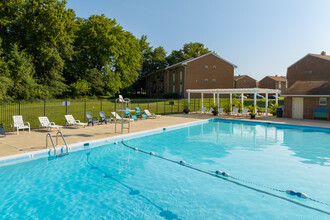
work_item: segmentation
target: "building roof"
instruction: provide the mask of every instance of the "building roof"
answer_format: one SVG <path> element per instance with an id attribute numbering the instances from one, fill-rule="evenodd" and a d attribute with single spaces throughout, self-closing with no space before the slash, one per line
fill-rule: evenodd
<path id="1" fill-rule="evenodd" d="M 286 81 L 286 77 L 284 76 L 280 76 L 274 75 L 276 76 L 267 76 L 270 78 L 276 81 L 284 81 L 285 82 Z"/>
<path id="2" fill-rule="evenodd" d="M 164 69 L 169 69 L 173 67 L 183 65 L 183 66 L 188 64 L 188 63 L 196 60 L 211 54 L 224 61 L 232 65 L 233 65 L 234 68 L 237 68 L 237 66 L 231 63 L 223 58 L 212 52 L 205 54 L 197 57 L 188 59 L 175 64 L 167 67 Z"/>
<path id="3" fill-rule="evenodd" d="M 248 77 L 256 81 L 255 79 L 247 75 L 237 75 L 239 76 L 234 76 L 234 80 L 236 81 L 245 77 Z"/>
<path id="4" fill-rule="evenodd" d="M 306 95 L 307 96 L 315 96 L 330 95 L 330 82 L 328 81 L 297 81 L 285 91 L 283 95 L 286 96 L 302 96 Z"/>
<path id="5" fill-rule="evenodd" d="M 325 60 L 330 61 L 330 56 L 325 54 L 325 53 L 322 52 L 321 54 L 317 54 L 309 53 L 294 63 L 287 68 L 289 68 L 294 65 L 308 56 L 312 56 L 318 58 L 324 59 Z"/>

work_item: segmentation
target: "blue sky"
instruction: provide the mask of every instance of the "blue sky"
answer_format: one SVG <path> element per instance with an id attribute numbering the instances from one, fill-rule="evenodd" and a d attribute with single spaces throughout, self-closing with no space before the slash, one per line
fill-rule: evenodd
<path id="1" fill-rule="evenodd" d="M 323 50 L 330 54 L 330 0 L 324 0 L 217 0 L 137 0 L 68 0 L 67 7 L 73 9 L 78 16 L 86 18 L 93 14 L 104 14 L 110 18 L 115 18 L 124 29 L 131 32 L 138 37 L 146 34 L 153 47 L 163 46 L 169 54 L 172 49 L 181 49 L 184 43 L 193 42 L 202 42 L 210 49 L 215 51 L 222 57 L 238 66 L 234 75 L 247 74 L 259 80 L 267 75 L 285 75 L 287 67 L 308 53 L 319 53 Z"/>

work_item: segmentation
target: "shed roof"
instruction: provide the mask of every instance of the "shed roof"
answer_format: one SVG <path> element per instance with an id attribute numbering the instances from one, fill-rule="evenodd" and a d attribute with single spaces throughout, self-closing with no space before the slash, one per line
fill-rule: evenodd
<path id="1" fill-rule="evenodd" d="M 328 81 L 297 81 L 285 91 L 283 95 L 286 96 L 317 96 L 330 95 L 330 82 Z"/>

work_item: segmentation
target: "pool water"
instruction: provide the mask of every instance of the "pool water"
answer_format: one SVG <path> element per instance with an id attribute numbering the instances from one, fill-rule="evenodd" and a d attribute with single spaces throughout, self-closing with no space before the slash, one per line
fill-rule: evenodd
<path id="1" fill-rule="evenodd" d="M 127 148 L 121 143 L 115 144 L 111 143 L 96 148 L 73 152 L 68 156 L 52 160 L 46 158 L 0 167 L 0 214 L 2 218 L 69 219 L 217 219 L 329 219 L 330 215 L 260 192 L 188 168 L 174 163 Z M 330 206 L 270 189 L 291 190 L 302 192 L 314 199 L 330 205 L 330 133 L 322 130 L 297 127 L 286 127 L 269 125 L 249 124 L 243 122 L 218 120 L 168 131 L 138 138 L 125 140 L 125 144 L 177 161 L 185 160 L 189 165 L 211 172 L 218 170 L 228 172 L 231 176 L 239 178 L 241 183 L 305 205 L 330 212 Z"/>

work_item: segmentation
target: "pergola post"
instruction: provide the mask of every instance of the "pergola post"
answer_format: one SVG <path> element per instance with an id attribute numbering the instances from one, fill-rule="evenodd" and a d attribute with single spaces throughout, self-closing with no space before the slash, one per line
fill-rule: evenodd
<path id="1" fill-rule="evenodd" d="M 257 102 L 256 101 L 256 97 L 257 93 L 255 91 L 254 94 L 254 110 L 256 113 L 256 106 Z"/>
<path id="2" fill-rule="evenodd" d="M 215 93 L 213 93 L 213 104 L 215 104 Z"/>
<path id="3" fill-rule="evenodd" d="M 278 91 L 276 91 L 276 104 L 278 104 Z"/>
<path id="4" fill-rule="evenodd" d="M 219 104 L 219 89 L 217 89 L 217 103 L 218 109 L 220 107 Z"/>
<path id="5" fill-rule="evenodd" d="M 244 97 L 243 99 L 244 93 L 241 93 L 241 104 L 243 109 L 244 105 Z"/>
<path id="6" fill-rule="evenodd" d="M 266 92 L 266 103 L 265 104 L 266 110 L 265 113 L 266 111 L 266 116 L 268 116 L 268 92 Z"/>
<path id="7" fill-rule="evenodd" d="M 190 91 L 188 89 L 188 108 L 190 111 Z"/>
<path id="8" fill-rule="evenodd" d="M 230 93 L 230 110 L 232 113 L 232 93 Z"/>
<path id="9" fill-rule="evenodd" d="M 201 108 L 203 108 L 203 93 L 201 93 Z"/>

